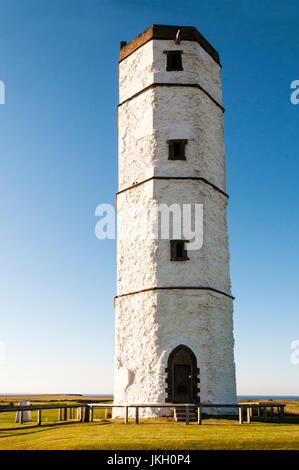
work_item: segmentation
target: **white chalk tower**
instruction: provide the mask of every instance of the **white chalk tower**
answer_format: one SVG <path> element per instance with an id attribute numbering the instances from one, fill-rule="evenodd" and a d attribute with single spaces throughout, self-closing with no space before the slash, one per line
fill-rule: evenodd
<path id="1" fill-rule="evenodd" d="M 226 212 L 228 198 L 225 185 L 225 151 L 223 133 L 223 116 L 221 78 L 221 67 L 218 53 L 194 27 L 153 25 L 129 43 L 121 42 L 119 73 L 118 129 L 119 135 L 119 190 L 117 194 L 118 235 L 116 317 L 116 334 L 114 404 L 181 403 L 236 403 L 233 325 L 233 298 L 231 292 Z M 154 201 L 157 204 L 202 204 L 204 213 L 203 222 L 203 244 L 200 250 L 189 250 L 186 239 L 174 240 L 150 238 L 151 225 L 146 218 Z M 166 412 L 147 409 L 145 416 Z M 123 416 L 123 409 L 116 408 L 113 416 Z"/>

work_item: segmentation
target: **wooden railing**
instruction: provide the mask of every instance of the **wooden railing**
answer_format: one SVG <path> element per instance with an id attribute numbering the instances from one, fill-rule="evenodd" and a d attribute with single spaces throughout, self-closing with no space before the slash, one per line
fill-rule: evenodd
<path id="1" fill-rule="evenodd" d="M 182 408 L 186 410 L 186 424 L 189 424 L 190 420 L 190 408 L 192 409 L 197 408 L 197 423 L 202 425 L 202 410 L 212 408 L 237 408 L 239 411 L 239 423 L 243 425 L 244 419 L 244 410 L 247 410 L 247 422 L 250 424 L 254 409 L 260 417 L 262 412 L 265 421 L 267 421 L 267 409 L 270 409 L 270 416 L 273 416 L 274 407 L 276 408 L 279 419 L 282 419 L 284 415 L 284 407 L 287 405 L 280 403 L 249 403 L 227 404 L 210 404 L 206 403 L 194 404 L 175 404 L 171 403 L 165 404 L 140 404 L 118 405 L 111 405 L 107 406 L 107 404 L 93 403 L 88 404 L 92 411 L 94 407 L 105 408 L 125 408 L 124 418 L 124 422 L 128 424 L 129 410 L 131 408 L 135 408 L 135 423 L 139 424 L 139 408 L 165 408 L 172 409 L 175 417 L 177 408 Z M 91 415 L 93 417 L 93 410 Z"/>
<path id="2" fill-rule="evenodd" d="M 23 423 L 23 411 L 37 411 L 37 425 L 41 425 L 42 421 L 42 410 L 49 410 L 58 409 L 59 413 L 58 417 L 60 421 L 67 421 L 68 409 L 70 415 L 73 415 L 73 410 L 78 409 L 80 418 L 77 420 L 82 422 L 89 421 L 89 415 L 90 409 L 88 405 L 84 404 L 50 404 L 40 405 L 29 405 L 7 406 L 0 406 L 0 412 L 20 412 L 21 417 L 20 422 Z"/>
<path id="3" fill-rule="evenodd" d="M 73 413 L 74 409 L 80 410 L 78 422 L 89 422 L 94 420 L 94 408 L 105 408 L 105 420 L 107 416 L 108 409 L 117 408 L 124 408 L 124 422 L 128 424 L 129 418 L 129 408 L 135 408 L 135 423 L 139 424 L 139 408 L 165 408 L 172 409 L 176 414 L 176 409 L 181 408 L 186 409 L 186 424 L 190 423 L 190 409 L 197 408 L 197 423 L 202 425 L 202 413 L 204 409 L 219 408 L 223 409 L 230 408 L 236 408 L 239 412 L 239 423 L 243 425 L 244 419 L 244 412 L 246 409 L 247 423 L 250 423 L 253 415 L 253 411 L 256 411 L 258 417 L 262 414 L 266 422 L 269 415 L 267 409 L 271 410 L 269 414 L 272 418 L 274 414 L 274 409 L 277 409 L 277 414 L 280 420 L 283 418 L 285 404 L 279 403 L 260 402 L 258 403 L 219 404 L 210 404 L 206 403 L 194 404 L 172 404 L 174 403 L 140 404 L 116 405 L 105 403 L 71 404 L 56 404 L 34 405 L 10 406 L 0 406 L 0 412 L 20 412 L 21 416 L 21 424 L 23 421 L 23 412 L 37 410 L 37 425 L 42 425 L 42 411 L 45 410 L 59 409 L 59 421 L 67 421 L 68 409 L 70 417 L 74 418 Z"/>

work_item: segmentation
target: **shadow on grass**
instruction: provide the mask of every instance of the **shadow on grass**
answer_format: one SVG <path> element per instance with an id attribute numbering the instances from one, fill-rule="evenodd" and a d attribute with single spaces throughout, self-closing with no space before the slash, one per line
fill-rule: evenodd
<path id="1" fill-rule="evenodd" d="M 293 414 L 285 414 L 283 418 L 280 419 L 278 415 L 274 415 L 272 416 L 268 414 L 267 417 L 267 421 L 265 421 L 263 416 L 251 416 L 251 423 L 279 424 L 299 424 L 299 415 Z M 203 414 L 202 419 L 209 421 L 213 421 L 213 424 L 217 424 L 218 419 L 220 422 L 219 424 L 224 424 L 226 423 L 221 423 L 221 420 L 236 422 L 240 421 L 237 416 L 227 415 L 222 415 L 216 416 Z M 247 423 L 247 418 L 245 412 L 243 418 L 245 423 Z"/>
<path id="2" fill-rule="evenodd" d="M 44 423 L 40 426 L 36 424 L 23 426 L 17 426 L 6 428 L 0 428 L 0 432 L 9 432 L 9 434 L 1 434 L 0 438 L 10 437 L 24 435 L 28 435 L 27 429 L 32 434 L 38 433 L 50 430 L 56 427 L 67 425 L 78 425 L 82 424 L 92 426 L 99 426 L 115 424 L 124 425 L 124 426 L 133 425 L 139 426 L 142 425 L 167 425 L 171 424 L 176 425 L 186 425 L 186 422 L 166 421 L 157 421 L 144 419 L 137 425 L 136 424 L 134 418 L 127 423 L 124 423 L 123 420 L 95 419 L 93 422 L 81 423 L 81 421 L 54 422 Z M 265 422 L 263 417 L 259 417 L 255 416 L 251 417 L 251 423 L 270 424 L 282 424 L 299 425 L 299 416 L 288 415 L 281 419 L 277 417 L 268 417 L 267 422 Z M 204 421 L 201 425 L 214 425 L 239 424 L 235 416 L 209 416 L 203 416 Z M 197 422 L 190 422 L 190 425 L 198 425 Z M 244 424 L 247 424 L 246 419 L 244 419 Z"/>
<path id="3" fill-rule="evenodd" d="M 39 426 L 36 424 L 26 426 L 18 427 L 0 428 L 0 432 L 5 431 L 17 431 L 16 435 L 22 435 L 21 431 L 36 429 L 36 430 L 31 432 L 35 432 L 34 433 L 45 430 L 50 429 L 57 426 L 60 427 L 60 426 L 76 424 L 97 424 L 101 425 L 112 424 L 111 421 L 106 420 L 102 420 L 98 419 L 100 420 L 95 420 L 94 423 L 81 423 L 81 421 L 54 422 L 44 423 L 43 424 Z M 6 436 L 0 435 L 0 438 L 4 437 L 8 437 Z M 12 436 L 15 434 L 10 434 L 8 435 Z M 25 434 L 27 433 L 22 433 Z"/>
<path id="4" fill-rule="evenodd" d="M 286 415 L 281 419 L 278 419 L 280 418 L 274 416 L 272 417 L 267 417 L 267 421 L 265 422 L 263 417 L 258 417 L 254 416 L 251 418 L 251 422 L 257 422 L 267 424 L 289 424 L 298 425 L 299 423 L 299 416 Z"/>
<path id="5" fill-rule="evenodd" d="M 17 436 L 28 435 L 28 433 L 24 432 L 19 432 L 29 428 L 20 428 L 17 433 L 12 433 L 0 436 L 0 439 L 3 438 Z M 46 428 L 42 429 L 43 428 L 39 427 L 35 430 L 30 432 L 30 434 L 34 434 L 39 433 L 50 430 L 50 428 Z M 15 428 L 11 429 L 6 429 L 6 431 L 11 430 L 16 430 Z M 31 427 L 30 427 L 31 429 L 33 428 Z"/>

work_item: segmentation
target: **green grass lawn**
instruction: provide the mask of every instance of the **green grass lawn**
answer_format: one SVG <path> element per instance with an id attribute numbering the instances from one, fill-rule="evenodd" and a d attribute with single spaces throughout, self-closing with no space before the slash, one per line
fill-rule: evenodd
<path id="1" fill-rule="evenodd" d="M 83 423 L 47 425 L 39 427 L 25 427 L 7 430 L 0 432 L 0 449 L 84 449 L 88 450 L 99 449 L 119 450 L 124 449 L 169 449 L 173 450 L 196 449 L 299 449 L 299 424 L 257 423 L 239 425 L 231 422 L 218 424 L 204 424 L 200 426 L 193 424 L 187 426 L 183 423 L 167 424 L 132 424 L 114 423 L 103 420 L 95 423 Z"/>
<path id="2" fill-rule="evenodd" d="M 183 423 L 176 423 L 170 418 L 163 418 L 147 420 L 141 420 L 141 424 L 136 425 L 132 419 L 129 424 L 125 424 L 120 420 L 104 420 L 104 410 L 97 409 L 94 414 L 96 421 L 92 423 L 80 423 L 76 422 L 58 423 L 58 410 L 43 410 L 43 426 L 37 427 L 35 423 L 21 424 L 14 424 L 15 413 L 0 413 L 0 449 L 58 449 L 84 449 L 88 450 L 97 449 L 119 450 L 148 449 L 152 450 L 159 449 L 181 450 L 198 449 L 294 449 L 299 450 L 299 402 L 290 402 L 286 406 L 287 415 L 281 423 L 275 418 L 265 424 L 260 418 L 253 418 L 253 423 L 240 425 L 236 419 L 204 419 L 201 427 L 194 423 L 187 426 Z M 36 412 L 32 412 L 32 419 L 36 420 Z"/>

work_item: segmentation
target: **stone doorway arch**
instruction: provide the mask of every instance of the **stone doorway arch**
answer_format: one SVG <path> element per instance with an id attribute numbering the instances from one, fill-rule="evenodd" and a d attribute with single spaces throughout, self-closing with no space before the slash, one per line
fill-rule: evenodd
<path id="1" fill-rule="evenodd" d="M 197 360 L 195 355 L 191 349 L 186 345 L 180 344 L 170 353 L 166 371 L 167 374 L 166 381 L 167 388 L 166 389 L 167 395 L 166 402 L 173 403 L 196 403 L 200 402 L 199 389 L 199 381 L 200 383 L 199 374 L 200 372 L 197 366 Z"/>

